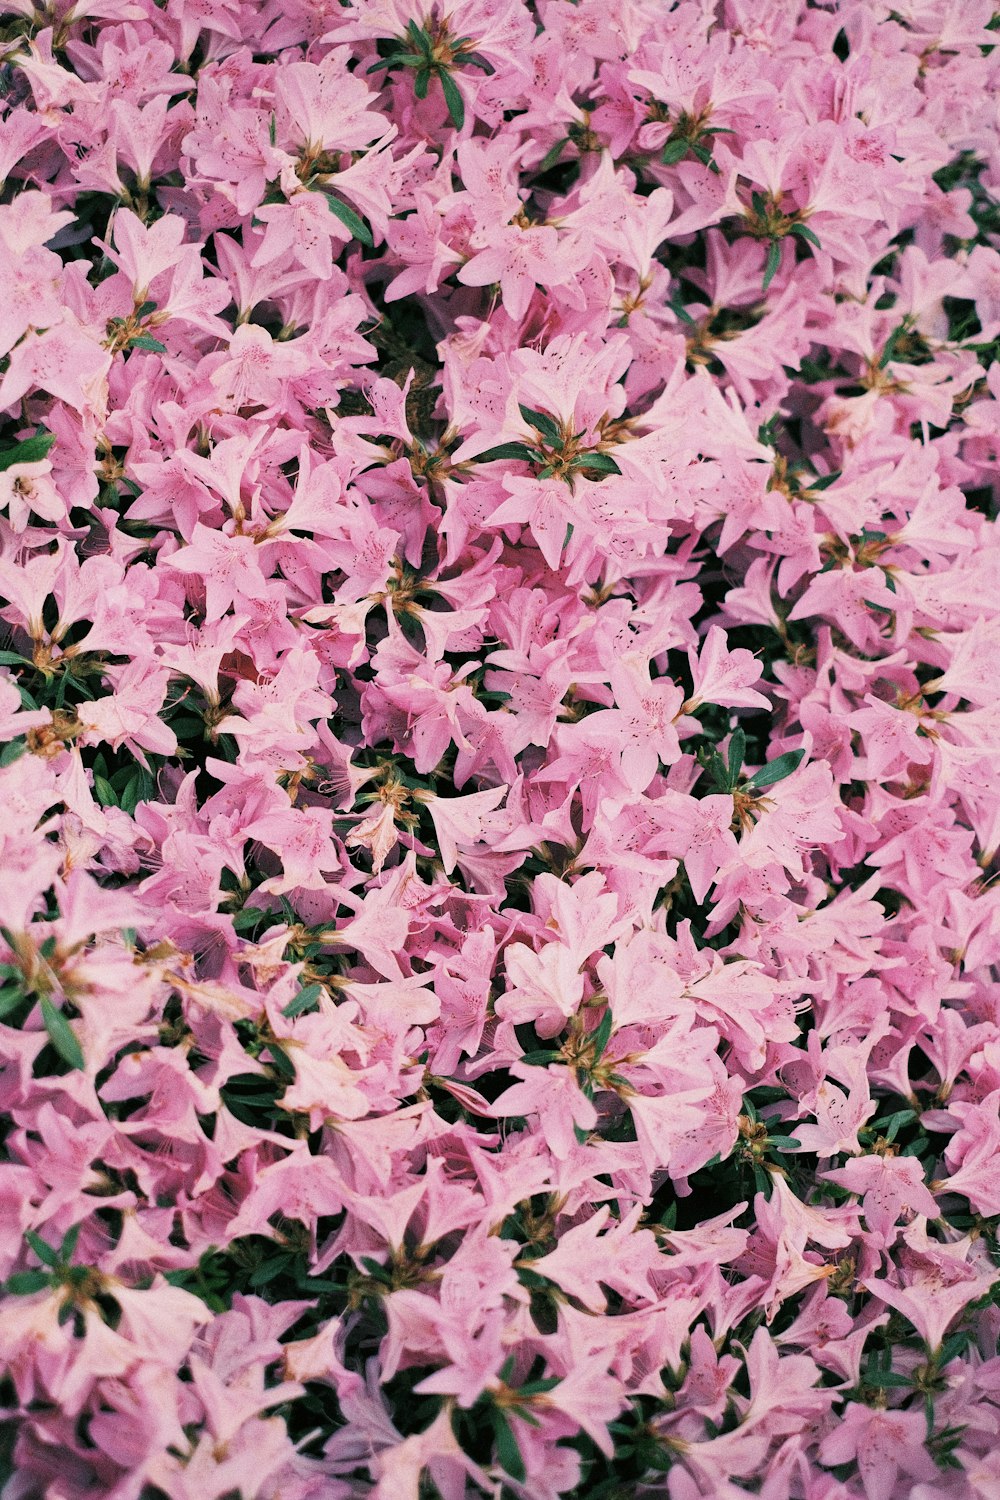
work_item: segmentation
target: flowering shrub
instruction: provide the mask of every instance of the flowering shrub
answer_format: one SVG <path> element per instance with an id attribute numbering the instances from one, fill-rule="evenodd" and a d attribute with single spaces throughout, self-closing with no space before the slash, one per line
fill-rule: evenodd
<path id="1" fill-rule="evenodd" d="M 0 1376 L 5 1500 L 526 1500 L 766 1496 L 766 1500 L 995 1500 L 1000 1491 L 1000 761 L 1000 567 L 996 499 L 1000 429 L 1000 63 L 991 0 L 454 0 L 9 0 L 2 8 L 0 395 L 0 1104 L 3 1114 Z"/>

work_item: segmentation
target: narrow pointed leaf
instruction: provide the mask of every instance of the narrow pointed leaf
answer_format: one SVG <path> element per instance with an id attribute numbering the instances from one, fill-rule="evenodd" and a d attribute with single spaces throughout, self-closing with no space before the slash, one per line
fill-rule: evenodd
<path id="1" fill-rule="evenodd" d="M 53 1048 L 72 1069 L 84 1070 L 85 1060 L 78 1040 L 65 1016 L 52 1003 L 47 996 L 42 996 L 39 1001 L 43 1022 Z"/>
<path id="2" fill-rule="evenodd" d="M 54 435 L 49 433 L 40 433 L 0 453 L 0 473 L 16 465 L 40 462 L 46 458 L 55 441 Z"/>
<path id="3" fill-rule="evenodd" d="M 557 444 L 562 442 L 562 435 L 559 427 L 552 417 L 523 405 L 519 405 L 519 411 L 524 421 L 541 433 L 549 442 Z"/>
<path id="4" fill-rule="evenodd" d="M 369 248 L 373 248 L 374 244 L 373 236 L 369 227 L 361 216 L 341 201 L 328 194 L 327 199 L 329 208 L 351 233 L 356 239 Z"/>
<path id="5" fill-rule="evenodd" d="M 804 224 L 799 223 L 792 226 L 790 232 L 800 238 L 804 239 L 818 249 L 822 248 L 820 240 L 813 230 Z"/>
<path id="6" fill-rule="evenodd" d="M 755 773 L 750 778 L 752 785 L 759 788 L 773 785 L 792 774 L 804 758 L 805 752 L 802 748 L 782 754 Z"/>
<path id="7" fill-rule="evenodd" d="M 516 442 L 508 442 L 489 449 L 475 456 L 475 463 L 491 462 L 503 459 L 518 460 L 533 462 L 535 457 L 533 453 L 525 444 Z"/>
<path id="8" fill-rule="evenodd" d="M 763 290 L 767 291 L 779 267 L 781 258 L 781 245 L 779 240 L 771 239 L 769 246 L 765 267 L 763 282 Z"/>
<path id="9" fill-rule="evenodd" d="M 728 756 L 728 767 L 730 784 L 735 785 L 741 770 L 746 750 L 746 736 L 742 728 L 738 728 L 731 734 Z"/>
<path id="10" fill-rule="evenodd" d="M 465 110 L 463 97 L 458 87 L 450 73 L 446 68 L 440 68 L 439 73 L 442 89 L 450 118 L 456 129 L 461 129 L 465 121 Z"/>
<path id="11" fill-rule="evenodd" d="M 49 1245 L 37 1234 L 31 1230 L 26 1230 L 23 1236 L 39 1260 L 48 1267 L 53 1268 L 59 1264 L 59 1256 L 57 1251 Z"/>
<path id="12" fill-rule="evenodd" d="M 302 988 L 282 1010 L 282 1014 L 288 1018 L 294 1018 L 306 1012 L 316 1008 L 323 992 L 321 985 L 313 983 Z"/>
<path id="13" fill-rule="evenodd" d="M 515 1437 L 507 1419 L 503 1412 L 497 1408 L 493 1408 L 490 1413 L 494 1434 L 497 1458 L 502 1468 L 514 1479 L 522 1483 L 526 1477 L 526 1468 Z"/>
<path id="14" fill-rule="evenodd" d="M 621 470 L 613 458 L 607 454 L 595 452 L 580 455 L 573 461 L 570 467 L 608 474 L 620 474 Z"/>

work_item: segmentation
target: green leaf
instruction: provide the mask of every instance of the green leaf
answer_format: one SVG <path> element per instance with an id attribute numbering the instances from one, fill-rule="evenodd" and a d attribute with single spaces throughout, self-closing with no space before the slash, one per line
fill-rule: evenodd
<path id="1" fill-rule="evenodd" d="M 517 1061 L 532 1066 L 546 1066 L 557 1057 L 557 1051 L 550 1049 L 540 1049 L 524 1053 Z"/>
<path id="2" fill-rule="evenodd" d="M 943 1343 L 936 1357 L 936 1362 L 941 1369 L 952 1360 L 964 1353 L 972 1337 L 971 1330 L 962 1330 L 949 1336 Z"/>
<path id="3" fill-rule="evenodd" d="M 779 1150 L 784 1150 L 799 1149 L 801 1145 L 800 1141 L 794 1137 L 783 1135 L 768 1135 L 768 1145 Z"/>
<path id="4" fill-rule="evenodd" d="M 713 752 L 708 763 L 708 767 L 716 784 L 721 791 L 729 791 L 731 788 L 726 767 L 719 753 Z"/>
<path id="5" fill-rule="evenodd" d="M 406 28 L 407 33 L 418 50 L 428 58 L 432 56 L 432 46 L 431 39 L 424 28 L 418 26 L 414 19 L 409 19 Z"/>
<path id="6" fill-rule="evenodd" d="M 55 441 L 54 435 L 46 432 L 37 434 L 9 449 L 0 452 L 0 473 L 5 471 L 16 465 L 40 462 L 46 458 Z"/>
<path id="7" fill-rule="evenodd" d="M 48 1267 L 53 1268 L 59 1265 L 60 1259 L 56 1250 L 45 1242 L 38 1234 L 31 1230 L 26 1230 L 24 1234 L 25 1239 L 39 1260 Z"/>
<path id="8" fill-rule="evenodd" d="M 3 1291 L 16 1295 L 29 1295 L 51 1285 L 52 1279 L 47 1273 L 40 1270 L 30 1270 L 24 1272 L 16 1273 L 9 1277 L 3 1285 Z"/>
<path id="9" fill-rule="evenodd" d="M 730 786 L 735 786 L 742 767 L 746 749 L 746 734 L 739 726 L 731 735 L 728 753 L 728 769 Z"/>
<path id="10" fill-rule="evenodd" d="M 17 986 L 8 986 L 0 990 L 0 1021 L 15 1010 L 28 998 L 25 991 Z"/>
<path id="11" fill-rule="evenodd" d="M 328 193 L 326 193 L 327 201 L 330 210 L 360 243 L 370 248 L 374 248 L 374 239 L 371 231 L 365 220 L 350 207 Z"/>
<path id="12" fill-rule="evenodd" d="M 891 1370 L 884 1371 L 872 1370 L 866 1372 L 863 1378 L 865 1384 L 877 1387 L 910 1387 L 913 1383 L 909 1377 Z"/>
<path id="13" fill-rule="evenodd" d="M 522 1396 L 528 1397 L 548 1392 L 561 1383 L 561 1377 L 552 1376 L 537 1379 L 526 1383 L 518 1388 L 518 1392 Z"/>
<path id="14" fill-rule="evenodd" d="M 99 805 L 103 807 L 117 807 L 118 803 L 117 796 L 109 781 L 105 777 L 94 775 L 94 792 Z"/>
<path id="15" fill-rule="evenodd" d="M 822 491 L 834 484 L 842 476 L 842 471 L 837 470 L 826 475 L 810 477 L 807 487 L 809 491 Z"/>
<path id="16" fill-rule="evenodd" d="M 674 313 L 681 321 L 690 326 L 694 326 L 695 320 L 693 317 L 686 309 L 680 301 L 680 294 L 678 293 L 669 300 L 668 305 Z"/>
<path id="17" fill-rule="evenodd" d="M 167 353 L 166 346 L 160 341 L 147 335 L 138 335 L 132 337 L 130 341 L 130 347 L 146 350 L 152 352 L 163 353 Z"/>
<path id="18" fill-rule="evenodd" d="M 762 219 L 766 217 L 766 203 L 764 197 L 760 192 L 756 190 L 751 192 L 751 204 L 755 214 L 758 218 Z"/>
<path id="19" fill-rule="evenodd" d="M 543 158 L 537 169 L 538 174 L 543 174 L 555 166 L 559 159 L 565 146 L 569 143 L 569 137 L 563 136 L 556 141 Z"/>
<path id="20" fill-rule="evenodd" d="M 711 151 L 707 146 L 700 142 L 691 142 L 690 149 L 693 155 L 704 165 L 710 168 L 717 174 L 719 173 L 719 168 L 713 158 Z"/>
<path id="21" fill-rule="evenodd" d="M 64 1237 L 59 1252 L 59 1259 L 65 1265 L 71 1261 L 77 1245 L 82 1225 L 78 1223 L 70 1228 Z"/>
<path id="22" fill-rule="evenodd" d="M 683 138 L 668 140 L 662 151 L 660 159 L 662 164 L 670 166 L 676 164 L 688 153 L 689 142 Z"/>
<path id="23" fill-rule="evenodd" d="M 773 785 L 791 775 L 803 760 L 805 753 L 804 748 L 782 754 L 752 775 L 750 779 L 752 785 L 758 788 Z"/>
<path id="24" fill-rule="evenodd" d="M 523 405 L 519 405 L 519 412 L 524 421 L 534 428 L 552 444 L 562 444 L 562 434 L 558 425 L 552 417 Z"/>
<path id="25" fill-rule="evenodd" d="M 803 223 L 796 223 L 790 228 L 790 233 L 807 241 L 818 249 L 822 248 L 821 243 L 816 233 Z"/>
<path id="26" fill-rule="evenodd" d="M 517 442 L 506 442 L 475 455 L 474 461 L 478 463 L 502 460 L 519 460 L 534 463 L 535 455 L 525 444 Z"/>
<path id="27" fill-rule="evenodd" d="M 321 985 L 314 983 L 302 988 L 282 1010 L 282 1014 L 287 1018 L 294 1018 L 306 1012 L 317 1008 L 323 990 Z"/>
<path id="28" fill-rule="evenodd" d="M 426 98 L 429 90 L 430 72 L 425 62 L 420 68 L 416 74 L 414 82 L 414 92 L 416 97 L 422 100 Z"/>
<path id="29" fill-rule="evenodd" d="M 779 267 L 781 258 L 781 245 L 779 239 L 771 239 L 769 246 L 765 266 L 763 282 L 763 291 L 767 291 Z"/>
<path id="30" fill-rule="evenodd" d="M 476 52 L 471 52 L 463 55 L 461 60 L 464 64 L 472 66 L 482 71 L 489 76 L 493 76 L 496 70 L 492 64 L 485 58 Z"/>
<path id="31" fill-rule="evenodd" d="M 401 52 L 397 52 L 378 60 L 366 69 L 366 77 L 382 69 L 388 69 L 400 65 L 411 65 L 416 66 L 421 60 Z"/>
<path id="32" fill-rule="evenodd" d="M 47 996 L 40 996 L 39 1001 L 43 1022 L 53 1047 L 59 1055 L 71 1068 L 83 1070 L 85 1066 L 85 1060 L 77 1037 L 62 1012 L 55 1007 Z"/>
<path id="33" fill-rule="evenodd" d="M 4 768 L 18 760 L 26 751 L 26 741 L 22 738 L 16 738 L 4 744 L 0 751 L 0 768 Z"/>
<path id="34" fill-rule="evenodd" d="M 456 129 L 462 129 L 465 121 L 465 110 L 463 97 L 458 87 L 450 73 L 445 67 L 439 67 L 438 72 L 445 100 L 451 120 Z"/>
<path id="35" fill-rule="evenodd" d="M 902 323 L 893 330 L 886 342 L 879 363 L 879 368 L 884 369 L 893 358 L 896 346 L 899 340 L 906 331 L 906 324 Z"/>
<path id="36" fill-rule="evenodd" d="M 569 468 L 587 470 L 606 474 L 610 473 L 621 474 L 621 470 L 613 458 L 607 454 L 595 452 L 578 455 L 572 462 Z"/>
<path id="37" fill-rule="evenodd" d="M 8 650 L 0 651 L 0 665 L 4 665 L 24 667 L 32 665 L 30 661 L 18 653 Z"/>
<path id="38" fill-rule="evenodd" d="M 139 318 L 145 318 L 152 314 L 157 308 L 157 302 L 150 300 L 145 301 L 135 309 L 135 316 Z"/>
<path id="39" fill-rule="evenodd" d="M 613 1015 L 609 1005 L 592 1037 L 595 1062 L 602 1057 L 612 1032 L 613 1024 Z"/>
<path id="40" fill-rule="evenodd" d="M 494 1406 L 490 1410 L 490 1417 L 494 1432 L 497 1459 L 501 1466 L 511 1477 L 520 1482 L 526 1479 L 526 1469 L 515 1436 L 503 1411 Z"/>

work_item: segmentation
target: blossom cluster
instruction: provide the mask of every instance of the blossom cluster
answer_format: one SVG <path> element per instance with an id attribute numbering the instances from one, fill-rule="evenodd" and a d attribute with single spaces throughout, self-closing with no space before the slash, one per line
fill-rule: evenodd
<path id="1" fill-rule="evenodd" d="M 1000 551 L 997 522 L 1000 427 L 1000 50 L 991 0 L 6 0 L 0 7 L 0 1112 L 0 1464 L 3 1500 L 696 1500 L 995 1500 L 1000 1491 Z"/>

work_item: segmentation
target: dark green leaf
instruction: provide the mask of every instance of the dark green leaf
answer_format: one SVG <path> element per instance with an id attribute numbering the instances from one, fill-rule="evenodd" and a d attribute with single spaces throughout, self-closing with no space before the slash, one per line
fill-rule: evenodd
<path id="1" fill-rule="evenodd" d="M 26 751 L 26 741 L 22 738 L 17 738 L 5 743 L 0 751 L 0 768 L 6 767 L 19 759 Z"/>
<path id="2" fill-rule="evenodd" d="M 28 998 L 25 991 L 17 986 L 11 986 L 0 989 L 0 1021 L 15 1010 Z"/>
<path id="3" fill-rule="evenodd" d="M 550 148 L 537 168 L 538 174 L 543 174 L 556 165 L 563 150 L 569 142 L 569 137 L 564 136 L 558 139 Z"/>
<path id="4" fill-rule="evenodd" d="M 735 786 L 741 770 L 746 750 L 746 734 L 739 726 L 731 735 L 728 753 L 728 769 L 730 786 Z"/>
<path id="5" fill-rule="evenodd" d="M 821 243 L 815 232 L 803 223 L 798 223 L 791 226 L 790 233 L 805 240 L 817 248 L 822 249 Z"/>
<path id="6" fill-rule="evenodd" d="M 366 69 L 366 76 L 383 69 L 388 69 L 400 65 L 417 65 L 418 59 L 401 52 L 397 52 L 378 60 Z"/>
<path id="7" fill-rule="evenodd" d="M 501 1466 L 511 1477 L 520 1482 L 526 1478 L 526 1469 L 515 1436 L 503 1411 L 493 1406 L 490 1410 L 490 1418 L 493 1426 L 497 1458 Z"/>
<path id="8" fill-rule="evenodd" d="M 58 1266 L 59 1262 L 59 1253 L 32 1230 L 26 1230 L 23 1236 L 39 1260 L 45 1265 L 51 1268 Z"/>
<path id="9" fill-rule="evenodd" d="M 662 151 L 660 159 L 662 164 L 670 166 L 677 163 L 687 154 L 689 143 L 686 139 L 679 138 L 667 141 Z"/>
<path id="10" fill-rule="evenodd" d="M 135 316 L 139 318 L 144 318 L 156 311 L 157 303 L 151 300 L 146 300 L 135 309 Z"/>
<path id="11" fill-rule="evenodd" d="M 78 1040 L 65 1016 L 55 1007 L 47 996 L 40 996 L 39 1001 L 43 1022 L 53 1047 L 60 1057 L 72 1068 L 82 1070 L 85 1066 L 85 1060 Z"/>
<path id="12" fill-rule="evenodd" d="M 890 1370 L 885 1371 L 873 1370 L 865 1373 L 864 1380 L 865 1384 L 878 1387 L 910 1387 L 913 1383 L 909 1377 Z"/>
<path id="13" fill-rule="evenodd" d="M 450 72 L 442 66 L 438 71 L 445 100 L 450 118 L 456 129 L 462 129 L 465 121 L 465 110 L 463 97 Z"/>
<path id="14" fill-rule="evenodd" d="M 461 60 L 464 64 L 470 65 L 482 71 L 486 74 L 490 76 L 494 75 L 496 70 L 492 64 L 478 53 L 472 52 L 464 54 Z"/>
<path id="15" fill-rule="evenodd" d="M 896 346 L 900 338 L 906 331 L 905 322 L 893 330 L 886 342 L 879 363 L 879 368 L 884 369 L 893 358 Z"/>
<path id="16" fill-rule="evenodd" d="M 0 473 L 5 471 L 16 465 L 40 462 L 46 458 L 55 441 L 54 435 L 47 433 L 40 433 L 0 453 Z"/>
<path id="17" fill-rule="evenodd" d="M 103 776 L 94 775 L 94 792 L 99 805 L 103 807 L 116 807 L 118 803 L 117 795 L 111 785 Z"/>
<path id="18" fill-rule="evenodd" d="M 607 474 L 609 473 L 620 474 L 621 470 L 613 458 L 607 454 L 595 452 L 578 455 L 569 466 L 574 469 L 580 469 Z"/>
<path id="19" fill-rule="evenodd" d="M 557 1057 L 557 1051 L 550 1049 L 541 1049 L 528 1052 L 521 1056 L 517 1061 L 532 1066 L 546 1066 Z"/>
<path id="20" fill-rule="evenodd" d="M 708 766 L 716 785 L 723 791 L 731 790 L 727 769 L 721 757 L 717 752 L 713 752 L 709 759 Z"/>
<path id="21" fill-rule="evenodd" d="M 595 1062 L 602 1057 L 612 1032 L 613 1024 L 613 1015 L 609 1005 L 605 1011 L 600 1023 L 592 1037 Z"/>
<path id="22" fill-rule="evenodd" d="M 784 1135 L 769 1135 L 768 1140 L 769 1146 L 779 1150 L 786 1150 L 799 1149 L 801 1144 L 799 1140 L 793 1137 Z"/>
<path id="23" fill-rule="evenodd" d="M 414 92 L 416 97 L 422 100 L 426 98 L 429 90 L 430 72 L 425 62 L 416 73 L 414 83 Z"/>
<path id="24" fill-rule="evenodd" d="M 16 1273 L 9 1277 L 3 1285 L 3 1291 L 17 1295 L 28 1295 L 38 1291 L 50 1285 L 52 1279 L 47 1273 L 40 1270 L 31 1270 L 24 1272 Z"/>
<path id="25" fill-rule="evenodd" d="M 758 788 L 773 785 L 791 775 L 803 760 L 805 753 L 804 748 L 782 754 L 755 773 L 750 778 L 752 785 Z"/>
<path id="26" fill-rule="evenodd" d="M 551 416 L 519 404 L 519 411 L 524 421 L 534 428 L 552 444 L 561 444 L 562 436 L 559 426 Z"/>
<path id="27" fill-rule="evenodd" d="M 146 350 L 151 352 L 166 353 L 166 346 L 160 341 L 147 335 L 138 335 L 131 338 L 130 343 L 130 347 Z"/>
<path id="28" fill-rule="evenodd" d="M 294 1018 L 308 1011 L 316 1009 L 323 992 L 322 986 L 314 983 L 303 987 L 281 1012 L 286 1018 Z"/>
<path id="29" fill-rule="evenodd" d="M 406 30 L 411 40 L 420 52 L 430 59 L 432 52 L 432 44 L 431 39 L 424 28 L 418 26 L 414 20 L 410 19 L 407 23 Z"/>
<path id="30" fill-rule="evenodd" d="M 779 240 L 771 239 L 769 246 L 765 266 L 763 282 L 763 291 L 767 291 L 779 267 L 781 258 L 781 245 Z"/>
<path id="31" fill-rule="evenodd" d="M 0 652 L 0 665 L 16 666 L 20 667 L 31 666 L 30 661 L 21 655 L 12 651 L 4 650 Z"/>
<path id="32" fill-rule="evenodd" d="M 59 1259 L 63 1264 L 67 1264 L 71 1261 L 77 1245 L 82 1225 L 78 1223 L 70 1228 L 64 1237 L 59 1253 Z"/>
<path id="33" fill-rule="evenodd" d="M 810 491 L 822 491 L 834 484 L 841 477 L 842 471 L 837 470 L 825 475 L 810 478 L 807 486 Z"/>
<path id="34" fill-rule="evenodd" d="M 949 1336 L 943 1343 L 937 1355 L 937 1365 L 942 1368 L 952 1360 L 964 1353 L 972 1337 L 971 1330 L 962 1330 Z"/>
<path id="35" fill-rule="evenodd" d="M 517 1388 L 520 1395 L 527 1397 L 545 1393 L 560 1384 L 560 1376 L 542 1378 L 528 1382 Z"/>
<path id="36" fill-rule="evenodd" d="M 530 462 L 534 461 L 535 455 L 525 444 L 517 442 L 506 442 L 484 451 L 475 456 L 474 461 L 478 463 L 502 460 L 518 460 Z"/>
<path id="37" fill-rule="evenodd" d="M 371 231 L 365 220 L 350 207 L 331 195 L 327 194 L 328 207 L 359 242 L 372 249 L 374 245 L 374 239 Z"/>

